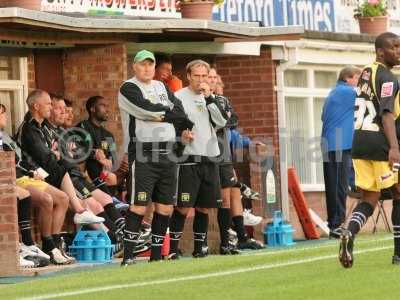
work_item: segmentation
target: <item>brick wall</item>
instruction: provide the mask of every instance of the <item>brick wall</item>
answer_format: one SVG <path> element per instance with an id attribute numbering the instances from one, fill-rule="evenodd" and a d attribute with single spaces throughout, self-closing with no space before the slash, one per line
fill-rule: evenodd
<path id="1" fill-rule="evenodd" d="M 261 56 L 231 56 L 217 57 L 216 62 L 218 72 L 221 76 L 225 84 L 224 94 L 230 98 L 235 110 L 239 116 L 239 129 L 243 134 L 248 136 L 255 140 L 259 140 L 267 143 L 270 139 L 271 146 L 268 150 L 276 156 L 277 168 L 279 171 L 279 149 L 278 126 L 277 101 L 274 89 L 276 82 L 276 64 L 271 58 L 271 50 L 268 48 L 261 50 Z M 261 190 L 260 176 L 252 176 L 251 181 L 251 185 L 256 189 Z M 257 167 L 255 164 L 252 171 L 257 171 Z M 250 174 L 256 173 L 251 171 Z"/>
<path id="2" fill-rule="evenodd" d="M 118 90 L 122 82 L 127 79 L 127 71 L 126 48 L 124 44 L 117 44 L 115 45 L 65 50 L 65 54 L 63 64 L 65 91 L 65 96 L 73 101 L 75 123 L 87 117 L 85 106 L 86 101 L 90 96 L 99 95 L 103 96 L 109 100 L 109 104 L 110 118 L 106 125 L 107 129 L 113 133 L 118 145 L 122 145 L 122 133 L 120 116 L 117 101 Z"/>
<path id="3" fill-rule="evenodd" d="M 225 84 L 225 93 L 233 103 L 235 109 L 239 116 L 239 126 L 243 129 L 243 133 L 252 137 L 273 137 L 277 152 L 279 154 L 277 128 L 277 106 L 276 95 L 274 88 L 276 83 L 275 74 L 276 65 L 271 58 L 271 53 L 270 49 L 263 49 L 260 56 L 218 56 L 216 60 L 218 71 L 222 78 Z"/>
<path id="4" fill-rule="evenodd" d="M 14 152 L 6 152 L 0 151 L 0 277 L 15 275 L 18 273 L 18 267 L 19 263 L 18 258 L 18 240 L 17 207 L 15 191 L 15 181 Z"/>

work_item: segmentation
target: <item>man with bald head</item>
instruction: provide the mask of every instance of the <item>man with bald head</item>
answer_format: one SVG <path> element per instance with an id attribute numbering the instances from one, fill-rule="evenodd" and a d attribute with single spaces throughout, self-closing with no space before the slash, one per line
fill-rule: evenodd
<path id="1" fill-rule="evenodd" d="M 24 156 L 28 156 L 36 162 L 46 173 L 50 174 L 44 179 L 51 185 L 62 190 L 68 195 L 71 205 L 75 212 L 74 222 L 82 224 L 99 223 L 104 221 L 104 219 L 96 216 L 91 212 L 85 209 L 82 203 L 77 196 L 70 177 L 65 167 L 59 162 L 62 159 L 60 151 L 58 149 L 58 144 L 51 136 L 50 125 L 47 119 L 50 118 L 52 105 L 51 99 L 48 93 L 42 90 L 34 90 L 28 96 L 26 102 L 29 108 L 29 112 L 26 115 L 18 131 L 18 140 Z"/>

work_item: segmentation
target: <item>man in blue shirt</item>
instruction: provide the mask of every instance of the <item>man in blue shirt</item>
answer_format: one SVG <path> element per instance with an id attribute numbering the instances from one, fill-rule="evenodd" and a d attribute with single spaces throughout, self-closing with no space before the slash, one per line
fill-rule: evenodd
<path id="1" fill-rule="evenodd" d="M 336 87 L 332 89 L 325 101 L 321 118 L 323 123 L 321 138 L 321 147 L 323 155 L 323 165 L 328 222 L 328 226 L 330 229 L 330 238 L 339 238 L 339 234 L 338 230 L 345 219 L 346 207 L 346 200 L 349 183 L 349 178 L 352 166 L 351 157 L 351 152 L 354 128 L 354 111 L 356 94 L 355 90 L 360 74 L 360 70 L 354 67 L 350 66 L 341 70 Z"/>

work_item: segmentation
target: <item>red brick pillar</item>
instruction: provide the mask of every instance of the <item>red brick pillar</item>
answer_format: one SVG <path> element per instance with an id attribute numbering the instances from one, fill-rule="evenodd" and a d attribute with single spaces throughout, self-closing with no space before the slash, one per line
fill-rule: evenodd
<path id="1" fill-rule="evenodd" d="M 15 275 L 19 273 L 18 248 L 18 233 L 17 210 L 17 206 L 15 190 L 15 160 L 14 152 L 8 152 L 0 151 L 0 277 Z"/>
<path id="2" fill-rule="evenodd" d="M 73 101 L 75 119 L 75 123 L 87 118 L 87 114 L 85 106 L 87 99 L 92 96 L 100 95 L 109 100 L 109 120 L 106 124 L 106 128 L 113 133 L 115 139 L 119 150 L 123 142 L 120 115 L 117 99 L 119 89 L 122 84 L 127 79 L 128 66 L 126 44 L 115 44 L 103 46 L 82 48 L 65 49 L 63 67 L 64 74 L 65 96 L 69 99 Z"/>
<path id="3" fill-rule="evenodd" d="M 7 1 L 3 1 L 0 3 L 0 7 L 19 7 L 34 10 L 40 10 L 41 6 L 41 0 L 5 0 Z"/>

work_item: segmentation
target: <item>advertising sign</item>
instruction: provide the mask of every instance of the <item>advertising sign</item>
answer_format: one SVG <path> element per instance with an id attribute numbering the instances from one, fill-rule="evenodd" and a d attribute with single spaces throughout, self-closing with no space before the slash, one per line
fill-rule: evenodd
<path id="1" fill-rule="evenodd" d="M 215 7 L 213 16 L 214 20 L 219 20 L 229 22 L 259 22 L 265 27 L 274 26 L 303 25 L 309 30 L 326 31 L 335 31 L 335 23 L 334 0 L 225 0 L 224 4 L 219 7 Z"/>
<path id="2" fill-rule="evenodd" d="M 64 12 L 68 13 L 75 12 L 93 15 L 122 15 L 143 17 L 166 18 L 181 18 L 180 14 L 176 8 L 176 0 L 41 0 L 41 10 L 51 12 Z"/>
<path id="3" fill-rule="evenodd" d="M 224 4 L 220 6 L 215 6 L 213 12 L 213 19 L 228 22 L 259 22 L 261 26 L 269 27 L 274 26 L 303 25 L 306 30 L 335 32 L 352 33 L 359 33 L 358 23 L 354 16 L 354 10 L 359 2 L 364 0 L 225 0 Z M 387 3 L 390 20 L 390 30 L 400 34 L 400 0 L 388 0 Z"/>

